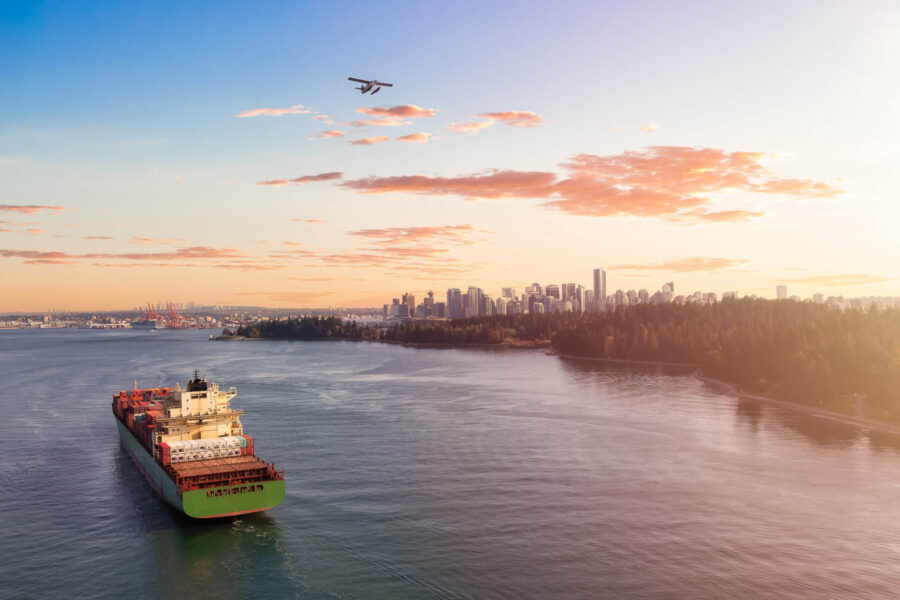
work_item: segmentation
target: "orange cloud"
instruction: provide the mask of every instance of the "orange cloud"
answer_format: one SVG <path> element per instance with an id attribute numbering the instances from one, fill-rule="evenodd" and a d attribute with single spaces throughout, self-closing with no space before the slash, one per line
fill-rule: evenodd
<path id="1" fill-rule="evenodd" d="M 478 132 L 494 125 L 494 121 L 485 121 L 481 122 L 475 122 L 453 123 L 447 126 L 445 130 L 452 132 L 469 134 Z"/>
<path id="2" fill-rule="evenodd" d="M 370 137 L 354 140 L 350 140 L 349 144 L 356 145 L 362 145 L 366 146 L 371 145 L 389 140 L 389 136 L 376 136 L 374 137 Z"/>
<path id="3" fill-rule="evenodd" d="M 652 132 L 657 131 L 660 127 L 659 125 L 655 124 L 648 124 L 639 128 L 639 131 L 644 132 Z"/>
<path id="4" fill-rule="evenodd" d="M 439 240 L 445 243 L 467 244 L 477 240 L 483 234 L 492 232 L 480 229 L 470 223 L 465 225 L 445 226 L 401 227 L 377 229 L 366 229 L 347 232 L 351 235 L 376 240 L 380 243 L 389 244 L 404 244 L 417 243 L 427 240 Z"/>
<path id="5" fill-rule="evenodd" d="M 306 175 L 291 179 L 280 179 L 257 182 L 256 185 L 260 186 L 281 187 L 289 185 L 332 180 L 340 179 L 343 175 L 342 172 L 327 172 L 313 175 Z"/>
<path id="6" fill-rule="evenodd" d="M 0 211 L 18 212 L 26 214 L 32 214 L 43 211 L 54 213 L 60 212 L 65 210 L 65 206 L 59 205 L 54 206 L 46 205 L 0 205 Z"/>
<path id="7" fill-rule="evenodd" d="M 114 239 L 113 237 L 109 236 L 82 236 L 82 239 L 91 240 L 110 240 Z"/>
<path id="8" fill-rule="evenodd" d="M 537 198 L 550 195 L 556 177 L 553 173 L 545 172 L 498 171 L 482 175 L 467 175 L 459 177 L 431 177 L 420 175 L 385 177 L 371 177 L 363 179 L 345 181 L 339 185 L 367 194 L 379 194 L 400 192 L 433 195 L 452 195 L 480 199 L 494 199 L 518 197 L 525 198 Z"/>
<path id="9" fill-rule="evenodd" d="M 328 222 L 323 219 L 311 219 L 295 218 L 291 221 L 307 224 L 322 224 Z"/>
<path id="10" fill-rule="evenodd" d="M 513 110 L 504 112 L 482 113 L 474 116 L 496 122 L 501 122 L 509 126 L 523 128 L 528 128 L 537 126 L 544 122 L 544 118 L 536 113 L 529 111 L 518 111 Z"/>
<path id="11" fill-rule="evenodd" d="M 678 259 L 656 264 L 628 264 L 611 267 L 611 269 L 618 270 L 658 270 L 680 272 L 717 271 L 723 269 L 745 264 L 750 261 L 743 259 L 711 258 L 692 257 L 690 258 Z"/>
<path id="12" fill-rule="evenodd" d="M 331 116 L 322 114 L 324 115 L 317 115 L 313 117 L 314 120 L 318 120 L 323 121 L 328 124 L 333 124 L 333 121 Z"/>
<path id="13" fill-rule="evenodd" d="M 138 237 L 132 237 L 129 243 L 140 244 L 154 244 L 173 245 L 184 240 L 177 238 L 160 238 Z"/>
<path id="14" fill-rule="evenodd" d="M 466 175 L 458 177 L 429 177 L 420 175 L 381 177 L 344 181 L 341 185 L 362 193 L 375 194 L 400 192 L 438 196 L 451 195 L 472 199 L 531 198 L 544 200 L 543 206 L 571 215 L 602 217 L 632 217 L 658 218 L 684 224 L 739 222 L 763 216 L 764 212 L 740 209 L 716 211 L 713 196 L 736 191 L 799 198 L 824 198 L 842 193 L 825 183 L 811 180 L 781 177 L 761 164 L 766 154 L 750 152 L 726 152 L 720 149 L 671 146 L 655 146 L 642 151 L 630 151 L 613 156 L 577 155 L 561 166 L 568 172 L 564 178 L 550 172 L 499 171 L 481 175 Z"/>
<path id="15" fill-rule="evenodd" d="M 261 108 L 244 111 L 233 116 L 240 118 L 245 118 L 261 116 L 277 117 L 287 114 L 307 114 L 311 112 L 309 109 L 305 109 L 302 105 L 295 105 L 288 108 Z"/>
<path id="16" fill-rule="evenodd" d="M 425 143 L 428 142 L 431 135 L 430 133 L 419 132 L 395 138 L 396 141 L 405 142 Z"/>
<path id="17" fill-rule="evenodd" d="M 401 105 L 388 108 L 357 108 L 356 112 L 375 117 L 412 118 L 436 117 L 436 109 L 424 108 L 413 105 Z"/>
<path id="18" fill-rule="evenodd" d="M 785 279 L 779 281 L 783 283 L 812 284 L 830 286 L 841 286 L 864 285 L 887 282 L 892 280 L 889 278 L 867 274 L 843 274 L 841 275 L 829 275 L 813 276 L 801 278 Z"/>
<path id="19" fill-rule="evenodd" d="M 30 235 L 38 235 L 43 234 L 44 230 L 40 228 L 30 228 L 26 230 Z"/>
<path id="20" fill-rule="evenodd" d="M 325 139 L 343 137 L 347 134 L 338 130 L 328 130 L 322 132 L 317 135 L 317 137 Z"/>

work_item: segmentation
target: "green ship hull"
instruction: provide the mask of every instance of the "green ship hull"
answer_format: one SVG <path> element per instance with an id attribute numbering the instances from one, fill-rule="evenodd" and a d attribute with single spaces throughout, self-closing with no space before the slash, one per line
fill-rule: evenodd
<path id="1" fill-rule="evenodd" d="M 284 498 L 284 480 L 280 479 L 254 484 L 245 484 L 186 491 L 182 492 L 163 469 L 124 425 L 116 419 L 122 445 L 141 470 L 152 486 L 171 506 L 190 517 L 197 518 L 208 518 L 225 517 L 263 511 L 278 505 Z"/>

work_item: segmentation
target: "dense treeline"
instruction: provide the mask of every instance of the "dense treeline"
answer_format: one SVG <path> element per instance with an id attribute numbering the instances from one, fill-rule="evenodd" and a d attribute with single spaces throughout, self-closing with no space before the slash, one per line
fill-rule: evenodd
<path id="1" fill-rule="evenodd" d="M 355 321 L 345 322 L 339 317 L 328 317 L 305 317 L 263 321 L 248 325 L 243 325 L 238 328 L 236 335 L 250 338 L 286 338 L 310 340 L 319 339 L 380 339 L 378 330 L 364 326 L 359 326 Z"/>
<path id="2" fill-rule="evenodd" d="M 745 390 L 795 402 L 836 407 L 841 396 L 862 393 L 869 397 L 866 403 L 867 417 L 900 421 L 900 313 L 897 309 L 842 312 L 811 303 L 743 299 L 725 301 L 707 306 L 691 305 L 643 305 L 602 315 L 587 315 L 576 324 L 561 328 L 553 337 L 553 346 L 562 353 L 582 356 L 697 363 L 707 375 L 737 384 Z"/>
<path id="3" fill-rule="evenodd" d="M 554 348 L 564 354 L 585 357 L 698 364 L 706 375 L 740 385 L 745 390 L 791 401 L 846 410 L 848 394 L 867 394 L 866 417 L 900 421 L 900 309 L 842 312 L 811 303 L 746 299 L 724 301 L 709 305 L 641 305 L 605 313 L 584 314 L 563 313 L 496 316 L 431 323 L 408 322 L 381 329 L 344 322 L 335 317 L 312 317 L 264 322 L 239 328 L 238 335 L 249 337 L 270 337 L 312 339 L 363 339 L 425 344 L 478 345 L 509 343 L 520 345 L 550 340 Z"/>

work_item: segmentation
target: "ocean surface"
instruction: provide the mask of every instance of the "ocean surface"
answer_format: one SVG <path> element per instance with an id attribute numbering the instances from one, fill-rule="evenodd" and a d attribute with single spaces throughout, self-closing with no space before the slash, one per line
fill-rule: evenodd
<path id="1" fill-rule="evenodd" d="M 0 332 L 0 597 L 6 598 L 516 598 L 896 598 L 900 593 L 900 442 L 896 437 L 725 395 L 683 371 L 570 362 L 538 351 L 424 349 L 355 342 L 209 342 L 207 332 L 42 330 Z M 112 393 L 134 386 L 171 385 L 188 377 L 196 368 L 224 386 L 236 386 L 246 432 L 255 437 L 257 453 L 287 473 L 285 502 L 267 513 L 214 522 L 194 522 L 167 508 L 121 449 L 110 408 Z"/>

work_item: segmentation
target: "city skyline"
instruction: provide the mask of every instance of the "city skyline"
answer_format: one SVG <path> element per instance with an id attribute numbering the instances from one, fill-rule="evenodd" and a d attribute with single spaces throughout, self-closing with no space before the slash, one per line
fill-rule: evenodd
<path id="1" fill-rule="evenodd" d="M 900 187 L 897 113 L 900 5 L 797 4 L 656 6 L 652 10 L 628 3 L 564 4 L 550 12 L 538 3 L 522 3 L 512 15 L 503 6 L 458 6 L 391 5 L 398 9 L 275 3 L 264 13 L 240 4 L 146 8 L 59 3 L 0 9 L 0 75 L 5 83 L 0 105 L 0 312 L 125 309 L 161 297 L 213 304 L 283 307 L 379 307 L 398 290 L 445 290 L 460 282 L 490 290 L 543 275 L 593 288 L 583 276 L 601 263 L 616 289 L 651 289 L 672 280 L 681 288 L 773 298 L 781 284 L 794 296 L 900 297 L 899 207 L 892 196 Z M 349 75 L 393 82 L 374 97 L 361 97 L 345 80 Z M 391 44 L 334 32 L 376 28 Z"/>

